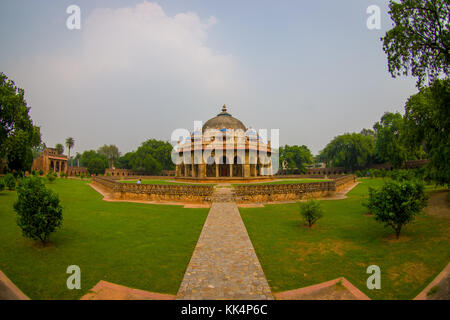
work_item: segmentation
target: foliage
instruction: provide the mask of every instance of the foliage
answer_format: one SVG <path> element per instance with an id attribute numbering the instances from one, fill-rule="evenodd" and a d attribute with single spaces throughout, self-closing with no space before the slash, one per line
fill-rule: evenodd
<path id="1" fill-rule="evenodd" d="M 0 192 L 4 190 L 5 188 L 5 183 L 3 178 L 0 178 Z"/>
<path id="2" fill-rule="evenodd" d="M 389 162 L 396 168 L 400 168 L 406 159 L 406 149 L 403 144 L 402 141 L 404 129 L 404 122 L 400 113 L 396 113 L 386 112 L 382 117 L 380 121 L 375 124 L 374 127 L 376 137 L 375 150 L 376 157 L 384 162 Z"/>
<path id="3" fill-rule="evenodd" d="M 105 143 L 105 145 L 99 148 L 97 152 L 100 154 L 104 155 L 108 160 L 108 167 L 111 168 L 114 164 L 117 159 L 119 159 L 119 158 L 121 154 L 117 146 L 113 145 L 106 145 Z"/>
<path id="4" fill-rule="evenodd" d="M 306 145 L 301 146 L 295 145 L 292 146 L 287 145 L 279 148 L 279 152 L 280 168 L 282 168 L 283 161 L 286 161 L 288 169 L 299 169 L 302 173 L 306 173 L 306 165 L 313 163 L 313 157 L 311 152 Z"/>
<path id="5" fill-rule="evenodd" d="M 64 146 L 61 144 L 59 143 L 55 145 L 55 147 L 57 154 L 63 154 L 64 150 Z"/>
<path id="6" fill-rule="evenodd" d="M 117 160 L 117 168 L 130 169 L 136 172 L 147 174 L 159 174 L 163 170 L 174 170 L 174 165 L 171 158 L 172 149 L 172 145 L 168 142 L 153 139 L 149 139 L 141 144 L 141 146 L 134 152 L 129 152 Z"/>
<path id="7" fill-rule="evenodd" d="M 368 201 L 365 205 L 369 210 L 375 216 L 375 220 L 393 228 L 398 240 L 402 227 L 413 220 L 416 214 L 420 212 L 425 207 L 427 200 L 424 190 L 424 185 L 422 182 L 402 181 L 387 181 L 381 189 L 369 188 L 369 197 Z"/>
<path id="8" fill-rule="evenodd" d="M 431 87 L 423 88 L 416 94 L 410 97 L 407 102 L 405 107 L 406 141 L 408 145 L 412 148 L 417 145 L 424 145 L 427 153 L 427 157 L 430 162 L 428 167 L 430 177 L 438 183 L 449 185 L 450 181 L 450 83 L 450 79 L 444 80 L 436 80 Z"/>
<path id="9" fill-rule="evenodd" d="M 373 136 L 359 133 L 347 133 L 336 137 L 320 152 L 319 157 L 320 160 L 327 163 L 327 166 L 342 166 L 349 170 L 353 170 L 366 165 L 371 161 L 374 153 L 374 140 Z"/>
<path id="10" fill-rule="evenodd" d="M 320 202 L 311 198 L 305 202 L 301 202 L 299 203 L 300 213 L 305 221 L 306 224 L 311 228 L 313 224 L 315 224 L 319 218 L 320 219 L 323 215 L 323 211 L 321 207 Z"/>
<path id="11" fill-rule="evenodd" d="M 34 146 L 33 145 L 32 150 L 33 159 L 35 159 L 41 155 L 42 153 L 46 148 L 46 144 L 43 142 L 42 142 L 37 145 L 38 146 Z"/>
<path id="12" fill-rule="evenodd" d="M 24 90 L 15 86 L 14 82 L 10 80 L 2 73 L 0 73 L 0 158 L 6 158 L 8 169 L 15 171 L 27 171 L 31 168 L 33 157 L 31 148 L 40 144 L 41 139 L 39 127 L 34 126 L 29 114 L 30 109 L 24 99 Z"/>
<path id="13" fill-rule="evenodd" d="M 8 187 L 8 190 L 15 190 L 16 186 L 16 179 L 13 174 L 9 173 L 4 177 L 4 182 L 6 186 L 7 189 Z"/>
<path id="14" fill-rule="evenodd" d="M 393 77 L 412 74 L 411 75 L 418 78 L 417 85 L 421 86 L 427 76 L 432 83 L 442 72 L 448 76 L 449 72 L 450 58 L 450 32 L 449 28 L 450 14 L 449 0 L 399 0 L 399 2 L 391 0 L 389 6 L 390 10 L 389 13 L 393 23 L 393 28 L 386 33 L 385 37 L 381 39 L 383 42 L 383 50 L 387 54 L 389 71 Z"/>
<path id="15" fill-rule="evenodd" d="M 36 240 L 44 242 L 48 240 L 50 234 L 62 225 L 62 208 L 57 194 L 51 190 L 47 189 L 39 177 L 33 177 L 23 179 L 19 182 L 18 189 L 18 199 L 13 206 L 18 215 L 17 224 L 22 230 L 24 236 Z"/>
<path id="16" fill-rule="evenodd" d="M 49 171 L 46 176 L 49 182 L 52 183 L 54 180 L 55 182 L 56 177 L 56 174 L 50 171 Z"/>
<path id="17" fill-rule="evenodd" d="M 80 158 L 80 162 L 82 167 L 87 167 L 88 170 L 90 174 L 104 174 L 105 170 L 108 166 L 108 159 L 104 155 L 97 152 L 93 150 L 83 152 Z"/>

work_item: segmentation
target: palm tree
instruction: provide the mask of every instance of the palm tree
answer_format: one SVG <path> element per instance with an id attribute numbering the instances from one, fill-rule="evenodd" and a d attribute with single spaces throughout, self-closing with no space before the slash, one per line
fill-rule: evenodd
<path id="1" fill-rule="evenodd" d="M 64 148 L 62 144 L 59 143 L 55 145 L 55 148 L 58 154 L 63 154 L 64 150 Z"/>
<path id="2" fill-rule="evenodd" d="M 68 137 L 65 142 L 65 144 L 68 148 L 69 152 L 68 150 L 68 158 L 70 162 L 70 151 L 72 147 L 73 149 L 75 142 L 74 138 L 70 137 Z"/>

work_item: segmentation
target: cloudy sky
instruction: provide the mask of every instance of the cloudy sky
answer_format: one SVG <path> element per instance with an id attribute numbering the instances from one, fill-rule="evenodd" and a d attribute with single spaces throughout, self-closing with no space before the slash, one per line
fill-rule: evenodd
<path id="1" fill-rule="evenodd" d="M 177 128 L 193 129 L 194 120 L 207 120 L 217 114 L 223 104 L 227 104 L 229 112 L 250 128 L 280 129 L 280 144 L 305 144 L 316 154 L 336 135 L 372 127 L 385 111 L 402 111 L 406 98 L 416 92 L 414 79 L 392 79 L 387 70 L 386 56 L 382 50 L 380 39 L 391 26 L 386 1 L 366 0 L 267 1 L 263 0 L 163 0 L 158 2 L 139 0 L 58 0 L 1 0 L 0 5 L 0 70 L 24 89 L 34 122 L 41 127 L 44 142 L 49 146 L 64 142 L 66 137 L 75 137 L 75 152 L 96 148 L 104 144 L 116 144 L 123 153 L 136 149 L 147 138 L 169 140 L 173 130 Z M 68 30 L 66 8 L 73 3 L 81 7 L 81 30 Z M 370 30 L 366 27 L 367 9 L 371 4 L 381 7 L 381 30 Z"/>

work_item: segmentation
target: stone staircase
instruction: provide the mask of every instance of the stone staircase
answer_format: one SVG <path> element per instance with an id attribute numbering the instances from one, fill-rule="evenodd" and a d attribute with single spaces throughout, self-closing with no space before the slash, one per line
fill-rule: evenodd
<path id="1" fill-rule="evenodd" d="M 227 186 L 222 186 L 218 185 L 220 186 L 216 186 L 215 191 L 212 196 L 211 198 L 211 202 L 234 202 L 235 200 L 235 193 L 231 185 Z"/>

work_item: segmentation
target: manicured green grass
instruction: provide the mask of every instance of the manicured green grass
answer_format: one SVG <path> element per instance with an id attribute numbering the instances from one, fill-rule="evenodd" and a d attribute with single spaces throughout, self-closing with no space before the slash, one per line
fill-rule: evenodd
<path id="1" fill-rule="evenodd" d="M 374 299 L 412 299 L 448 264 L 450 257 L 450 219 L 442 217 L 428 216 L 424 214 L 417 216 L 415 221 L 405 227 L 397 242 L 392 230 L 375 221 L 373 216 L 367 214 L 367 210 L 361 203 L 367 195 L 369 186 L 382 186 L 382 179 L 360 179 L 361 183 L 350 192 L 347 199 L 320 201 L 324 211 L 324 215 L 311 230 L 305 226 L 301 218 L 297 204 L 268 205 L 263 208 L 240 208 L 241 214 L 266 276 L 274 292 L 278 292 L 307 286 L 334 279 L 341 276 L 345 277 L 370 297 Z M 381 290 L 367 290 L 366 281 L 369 276 L 366 272 L 367 267 L 374 264 L 381 268 Z"/>
<path id="2" fill-rule="evenodd" d="M 16 192 L 4 191 L 0 193 L 0 269 L 26 294 L 33 299 L 78 299 L 89 291 L 98 281 L 103 280 L 139 289 L 163 293 L 176 294 L 208 213 L 208 209 L 186 209 L 180 206 L 156 205 L 101 201 L 103 197 L 91 188 L 86 181 L 71 179 L 58 179 L 48 186 L 58 192 L 64 209 L 62 228 L 51 235 L 52 246 L 42 248 L 22 236 L 21 231 L 16 224 L 16 213 L 11 209 L 16 198 Z M 66 286 L 67 277 L 66 268 L 70 265 L 78 265 L 81 269 L 82 290 L 68 290 Z"/>

